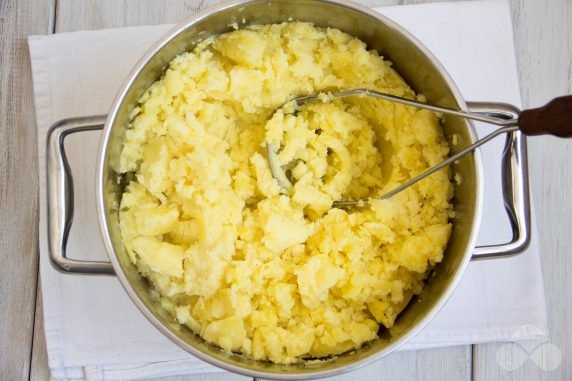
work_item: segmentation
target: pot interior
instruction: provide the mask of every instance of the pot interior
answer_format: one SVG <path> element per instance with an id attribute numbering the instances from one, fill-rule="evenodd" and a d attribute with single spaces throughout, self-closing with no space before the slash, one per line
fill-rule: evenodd
<path id="1" fill-rule="evenodd" d="M 290 19 L 311 22 L 318 26 L 337 28 L 359 38 L 392 62 L 396 70 L 416 92 L 424 94 L 429 103 L 454 108 L 466 108 L 450 78 L 431 55 L 396 24 L 370 10 L 343 1 L 335 2 L 316 0 L 293 1 L 285 0 L 258 0 L 247 2 L 237 1 L 221 4 L 200 13 L 180 25 L 151 49 L 134 70 L 116 100 L 109 117 L 102 145 L 100 171 L 98 175 L 103 217 L 102 230 L 114 268 L 121 282 L 137 306 L 161 331 L 178 344 L 198 357 L 229 370 L 255 376 L 279 378 L 320 377 L 354 369 L 386 354 L 417 332 L 439 309 L 454 289 L 470 258 L 479 220 L 481 191 L 479 153 L 464 156 L 452 170 L 463 178 L 461 185 L 455 185 L 454 205 L 457 216 L 453 222 L 453 232 L 442 262 L 437 265 L 423 290 L 398 317 L 393 328 L 380 333 L 380 338 L 358 350 L 321 362 L 292 365 L 281 365 L 250 360 L 237 355 L 230 355 L 209 344 L 185 327 L 181 326 L 159 305 L 151 299 L 148 284 L 127 257 L 119 230 L 118 205 L 126 178 L 119 178 L 115 170 L 129 117 L 138 99 L 152 83 L 158 79 L 169 62 L 180 53 L 193 49 L 197 42 L 207 37 L 231 31 L 234 23 L 241 25 L 285 22 Z M 447 117 L 443 123 L 444 132 L 450 143 L 453 134 L 457 135 L 457 145 L 450 144 L 453 153 L 473 142 L 475 136 L 471 126 L 465 119 Z"/>

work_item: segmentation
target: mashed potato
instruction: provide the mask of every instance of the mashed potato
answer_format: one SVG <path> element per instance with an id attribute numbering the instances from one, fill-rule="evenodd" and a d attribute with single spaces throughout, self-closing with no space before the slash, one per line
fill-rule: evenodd
<path id="1" fill-rule="evenodd" d="M 441 260 L 450 235 L 452 186 L 446 169 L 387 200 L 375 200 L 378 196 L 444 159 L 449 151 L 434 113 L 378 100 L 359 98 L 310 104 L 295 114 L 274 110 L 296 96 L 335 89 L 366 87 L 401 96 L 420 99 L 381 56 L 360 41 L 336 29 L 321 29 L 307 23 L 294 22 L 241 29 L 203 42 L 192 51 L 174 58 L 162 78 L 152 85 L 142 97 L 126 133 L 119 171 L 136 173 L 122 196 L 120 215 L 122 235 L 131 260 L 152 284 L 158 301 L 182 323 L 207 340 L 228 351 L 239 352 L 251 358 L 285 364 L 345 352 L 376 338 L 381 327 L 389 327 L 414 294 L 419 294 L 430 267 Z M 279 159 L 296 185 L 285 195 L 272 177 L 264 151 L 267 143 L 280 145 Z M 332 208 L 333 200 L 372 197 L 365 207 L 346 209 Z"/>

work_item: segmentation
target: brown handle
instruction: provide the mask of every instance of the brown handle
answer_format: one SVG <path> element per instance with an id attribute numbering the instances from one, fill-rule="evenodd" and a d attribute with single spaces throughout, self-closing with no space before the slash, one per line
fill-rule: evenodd
<path id="1" fill-rule="evenodd" d="M 522 111 L 519 116 L 519 126 L 521 131 L 526 135 L 539 135 L 548 134 L 564 138 L 568 137 L 572 137 L 572 95 L 560 97 L 554 99 L 542 107 Z"/>

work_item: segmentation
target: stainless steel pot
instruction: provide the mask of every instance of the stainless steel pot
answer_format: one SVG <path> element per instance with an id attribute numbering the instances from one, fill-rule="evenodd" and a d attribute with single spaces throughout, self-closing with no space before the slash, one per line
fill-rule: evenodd
<path id="1" fill-rule="evenodd" d="M 431 104 L 481 112 L 513 119 L 518 111 L 513 105 L 486 103 L 466 103 L 444 68 L 424 46 L 396 23 L 365 7 L 341 0 L 234 0 L 216 5 L 197 14 L 173 29 L 151 47 L 129 75 L 118 94 L 108 115 L 64 120 L 52 126 L 47 140 L 48 226 L 50 258 L 55 268 L 67 273 L 98 274 L 115 274 L 137 307 L 162 333 L 188 352 L 212 364 L 231 371 L 254 377 L 281 379 L 315 378 L 335 375 L 359 368 L 389 354 L 416 334 L 435 316 L 450 296 L 459 282 L 470 260 L 510 256 L 521 252 L 529 243 L 530 225 L 526 149 L 524 138 L 517 132 L 509 134 L 501 167 L 503 179 L 503 196 L 513 232 L 512 242 L 486 247 L 474 247 L 480 221 L 483 187 L 480 155 L 478 151 L 460 160 L 454 168 L 463 178 L 462 184 L 456 186 L 454 200 L 456 215 L 452 234 L 443 262 L 438 265 L 416 302 L 410 304 L 397 319 L 395 326 L 376 340 L 360 349 L 323 362 L 308 364 L 282 365 L 256 361 L 223 352 L 179 324 L 159 305 L 151 300 L 148 284 L 128 258 L 119 232 L 118 207 L 125 180 L 115 171 L 129 117 L 138 99 L 149 86 L 159 78 L 167 64 L 178 54 L 192 49 L 199 40 L 232 30 L 231 24 L 245 19 L 247 24 L 277 23 L 292 19 L 312 22 L 318 26 L 338 28 L 364 41 L 394 63 L 394 67 L 416 91 L 424 94 Z M 65 255 L 66 242 L 73 215 L 73 181 L 63 149 L 63 140 L 69 133 L 98 129 L 104 128 L 98 159 L 97 182 L 97 205 L 100 229 L 110 262 L 77 261 Z M 451 145 L 453 152 L 475 141 L 476 135 L 469 122 L 459 118 L 446 118 L 443 125 L 446 136 L 458 135 L 459 144 Z"/>

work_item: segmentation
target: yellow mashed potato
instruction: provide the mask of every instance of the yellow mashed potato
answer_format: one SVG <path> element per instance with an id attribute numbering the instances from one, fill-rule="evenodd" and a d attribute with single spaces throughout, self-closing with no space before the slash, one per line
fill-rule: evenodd
<path id="1" fill-rule="evenodd" d="M 141 99 L 126 133 L 119 171 L 136 173 L 121 198 L 120 220 L 123 239 L 131 260 L 152 284 L 156 298 L 183 325 L 227 351 L 238 352 L 255 359 L 286 363 L 342 353 L 377 338 L 380 327 L 390 328 L 411 297 L 420 292 L 429 269 L 442 259 L 450 234 L 452 185 L 445 169 L 386 201 L 372 199 L 444 159 L 449 151 L 435 114 L 383 101 L 360 98 L 311 104 L 292 114 L 274 110 L 296 96 L 335 89 L 366 87 L 405 97 L 420 99 L 382 57 L 359 40 L 335 29 L 321 29 L 307 23 L 295 22 L 276 25 L 256 26 L 212 38 L 173 60 L 162 78 L 152 85 Z M 279 157 L 295 184 L 291 192 L 284 195 L 268 168 L 265 147 L 268 142 L 282 146 Z M 373 197 L 367 206 L 349 209 L 331 208 L 334 200 Z"/>

